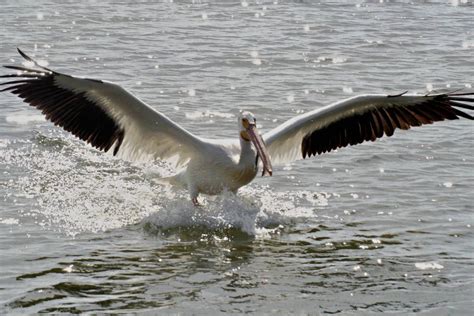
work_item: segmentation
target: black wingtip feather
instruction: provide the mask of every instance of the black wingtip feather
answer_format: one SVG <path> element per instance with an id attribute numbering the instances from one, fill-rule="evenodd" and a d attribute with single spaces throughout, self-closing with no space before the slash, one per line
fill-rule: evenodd
<path id="1" fill-rule="evenodd" d="M 465 100 L 460 100 L 461 102 L 454 101 L 450 101 L 450 104 L 453 106 L 468 109 L 470 110 L 474 110 L 474 106 L 464 103 L 467 102 L 473 102 L 474 104 L 474 99 L 471 99 L 471 101 Z M 450 98 L 450 100 L 455 100 L 457 99 Z"/>
<path id="2" fill-rule="evenodd" d="M 94 147 L 101 150 L 107 151 L 115 144 L 112 154 L 117 155 L 123 141 L 125 133 L 123 128 L 119 125 L 101 105 L 99 101 L 92 101 L 85 96 L 85 92 L 80 92 L 57 86 L 54 79 L 58 76 L 67 76 L 50 70 L 40 65 L 20 49 L 18 48 L 19 54 L 28 61 L 34 63 L 34 68 L 10 65 L 4 65 L 5 68 L 20 71 L 19 73 L 0 76 L 3 78 L 16 78 L 19 80 L 11 80 L 0 84 L 0 86 L 7 86 L 2 91 L 8 91 L 19 96 L 27 103 L 41 111 L 47 119 L 79 138 L 89 143 Z"/>
<path id="3" fill-rule="evenodd" d="M 444 120 L 455 120 L 461 117 L 474 121 L 474 116 L 458 109 L 474 110 L 474 92 L 469 93 L 442 94 L 429 96 L 423 101 L 412 104 L 397 104 L 395 100 L 393 104 L 388 104 L 385 106 L 373 107 L 365 113 L 357 113 L 340 119 L 322 128 L 313 131 L 304 136 L 301 145 L 302 157 L 306 158 L 342 147 L 358 144 L 368 140 L 374 140 L 383 136 L 384 134 L 389 137 L 393 135 L 396 129 L 408 129 L 413 126 L 418 126 Z M 387 96 L 391 98 L 401 97 L 403 94 Z"/>
<path id="4" fill-rule="evenodd" d="M 26 83 L 34 81 L 36 79 L 24 79 L 22 80 L 17 80 L 11 81 L 0 83 L 0 87 L 2 85 L 7 85 L 21 83 Z"/>
<path id="5" fill-rule="evenodd" d="M 120 130 L 118 134 L 118 135 L 115 147 L 113 153 L 114 156 L 116 156 L 118 152 L 120 147 L 122 144 L 124 137 L 124 131 L 122 130 Z"/>
<path id="6" fill-rule="evenodd" d="M 458 116 L 463 117 L 470 120 L 474 120 L 474 117 L 470 115 L 467 113 L 461 111 L 457 109 L 453 108 L 453 110 L 454 114 Z"/>
<path id="7" fill-rule="evenodd" d="M 474 102 L 474 98 L 457 97 L 455 96 L 453 97 L 449 96 L 450 101 L 451 100 L 458 101 L 470 102 Z"/>
<path id="8" fill-rule="evenodd" d="M 50 70 L 50 69 L 40 65 L 40 64 L 31 57 L 29 56 L 25 53 L 18 47 L 17 46 L 17 50 L 20 55 L 26 60 L 33 63 L 34 65 L 35 66 L 43 70 L 53 73 L 55 73 L 54 71 Z"/>
<path id="9" fill-rule="evenodd" d="M 3 65 L 4 68 L 16 70 L 23 71 L 29 73 L 35 73 L 40 74 L 45 73 L 45 71 L 36 69 L 29 68 L 21 66 L 5 65 Z M 48 70 L 48 72 L 52 73 L 52 71 Z M 46 69 L 45 67 L 44 69 Z"/>
<path id="10" fill-rule="evenodd" d="M 23 77 L 30 78 L 37 78 L 43 74 L 22 73 L 19 74 L 16 74 L 0 75 L 0 78 L 19 78 Z"/>
<path id="11" fill-rule="evenodd" d="M 17 48 L 18 53 L 23 57 L 23 58 L 36 64 L 36 62 L 30 57 L 25 53 L 18 47 Z"/>
<path id="12" fill-rule="evenodd" d="M 407 92 L 408 94 L 408 90 L 406 91 L 405 91 L 401 93 L 393 95 L 389 95 L 386 97 L 390 98 L 393 98 L 402 96 L 406 94 Z"/>
<path id="13" fill-rule="evenodd" d="M 448 93 L 449 96 L 473 96 L 474 98 L 474 92 L 468 92 L 458 93 L 456 92 L 461 90 L 458 90 L 452 93 Z"/>

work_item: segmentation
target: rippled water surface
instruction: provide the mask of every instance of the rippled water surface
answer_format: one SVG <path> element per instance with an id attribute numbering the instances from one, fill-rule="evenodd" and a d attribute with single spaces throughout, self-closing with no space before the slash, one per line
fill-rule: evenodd
<path id="1" fill-rule="evenodd" d="M 173 172 L 165 164 L 133 164 L 102 154 L 43 120 L 39 112 L 9 94 L 1 93 L 0 106 L 0 314 L 31 314 L 41 312 L 101 312 L 204 314 L 230 313 L 377 314 L 382 312 L 466 315 L 474 308 L 473 188 L 474 124 L 466 120 L 446 122 L 395 134 L 391 137 L 275 168 L 273 177 L 259 178 L 235 195 L 229 193 L 205 198 L 202 210 L 192 207 L 185 192 L 165 187 L 158 179 Z M 20 47 L 58 71 L 117 82 L 197 135 L 211 137 L 237 137 L 236 116 L 242 108 L 253 111 L 265 131 L 295 115 L 356 94 L 413 92 L 425 94 L 429 90 L 472 89 L 474 82 L 474 9 L 472 1 L 227 1 L 223 2 L 193 1 L 18 1 L 4 0 L 0 10 L 0 64 L 20 64 L 15 48 Z"/>

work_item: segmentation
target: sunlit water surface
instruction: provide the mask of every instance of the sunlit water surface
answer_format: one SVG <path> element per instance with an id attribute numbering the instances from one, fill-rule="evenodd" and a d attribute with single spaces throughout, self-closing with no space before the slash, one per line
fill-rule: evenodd
<path id="1" fill-rule="evenodd" d="M 473 307 L 473 189 L 474 125 L 467 120 L 448 122 L 398 133 L 393 137 L 275 168 L 272 178 L 259 178 L 235 195 L 228 193 L 203 199 L 204 208 L 192 208 L 186 192 L 165 187 L 158 178 L 174 172 L 164 164 L 132 164 L 100 153 L 43 120 L 40 113 L 5 92 L 0 99 L 0 313 L 21 314 L 43 312 L 203 313 L 352 314 L 405 313 L 469 314 Z M 424 94 L 431 90 L 471 89 L 474 82 L 474 9 L 472 1 L 262 1 L 230 1 L 219 4 L 205 1 L 139 1 L 131 5 L 101 1 L 8 1 L 3 1 L 0 10 L 0 63 L 20 64 L 17 46 L 59 71 L 117 82 L 191 131 L 206 137 L 237 137 L 236 118 L 240 109 L 253 110 L 264 132 L 297 114 L 361 93 L 399 93 L 407 90 Z"/>

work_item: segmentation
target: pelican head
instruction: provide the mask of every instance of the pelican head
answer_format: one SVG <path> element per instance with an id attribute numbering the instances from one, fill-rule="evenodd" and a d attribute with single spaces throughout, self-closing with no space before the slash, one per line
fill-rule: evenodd
<path id="1" fill-rule="evenodd" d="M 252 113 L 247 111 L 243 111 L 240 115 L 238 119 L 238 126 L 239 124 L 241 142 L 252 142 L 257 152 L 257 156 L 262 160 L 263 166 L 262 177 L 267 173 L 270 177 L 272 174 L 272 167 L 270 159 L 263 140 L 256 126 L 256 119 Z"/>

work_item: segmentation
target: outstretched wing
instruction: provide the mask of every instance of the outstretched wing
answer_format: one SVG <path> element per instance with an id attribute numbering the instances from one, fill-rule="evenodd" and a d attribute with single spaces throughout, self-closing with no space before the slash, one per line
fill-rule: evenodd
<path id="1" fill-rule="evenodd" d="M 474 102 L 474 92 L 470 93 L 456 93 L 421 96 L 405 95 L 388 96 L 384 95 L 364 95 L 353 97 L 295 117 L 287 121 L 264 135 L 264 140 L 273 162 L 278 163 L 283 163 L 324 153 L 338 148 L 361 143 L 368 140 L 373 141 L 385 135 L 392 136 L 396 128 L 407 130 L 412 126 L 418 126 L 444 120 L 452 120 L 464 117 L 473 121 L 474 117 L 458 109 L 474 110 L 474 106 L 468 104 Z"/>
<path id="2" fill-rule="evenodd" d="M 15 80 L 1 83 L 7 87 L 0 91 L 8 91 L 19 96 L 26 102 L 40 110 L 50 121 L 102 151 L 113 151 L 113 154 L 132 160 L 164 159 L 176 165 L 181 165 L 199 152 L 203 140 L 193 135 L 116 84 L 99 80 L 79 78 L 59 73 L 38 65 L 35 61 L 18 49 L 19 53 L 28 61 L 33 64 L 33 68 L 14 66 L 3 66 L 18 71 L 14 74 L 0 76 L 4 78 L 15 78 Z"/>

